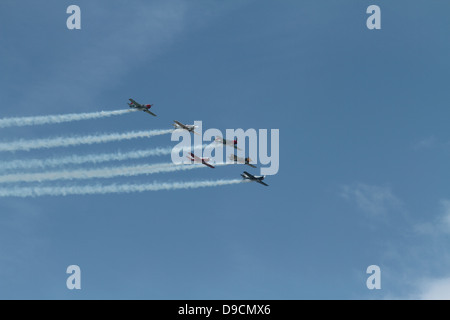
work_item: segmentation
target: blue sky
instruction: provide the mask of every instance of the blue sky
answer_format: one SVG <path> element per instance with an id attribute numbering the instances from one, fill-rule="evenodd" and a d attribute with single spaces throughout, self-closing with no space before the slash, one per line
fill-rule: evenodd
<path id="1" fill-rule="evenodd" d="M 0 4 L 0 118 L 124 109 L 128 98 L 153 104 L 157 119 L 140 113 L 89 121 L 52 125 L 1 129 L 0 142 L 40 138 L 169 128 L 174 119 L 189 123 L 202 119 L 204 128 L 280 129 L 280 169 L 277 175 L 266 177 L 270 187 L 245 184 L 200 189 L 105 195 L 0 199 L 0 299 L 323 299 L 450 298 L 449 248 L 450 218 L 448 105 L 450 94 L 447 84 L 450 73 L 448 32 L 450 3 L 443 1 L 282 1 L 128 1 L 21 1 L 3 0 Z M 0 154 L 0 161 L 135 150 L 174 145 L 167 136 L 77 147 Z M 228 167 L 124 178 L 51 183 L 56 186 L 93 184 L 167 182 L 239 178 L 242 167 Z M 73 292 L 66 288 L 66 267 L 76 263 L 82 270 L 82 290 Z M 373 3 L 381 6 L 382 30 L 366 29 L 366 8 Z M 66 29 L 66 8 L 73 3 L 81 7 L 82 30 Z M 381 290 L 366 289 L 366 267 L 374 264 L 381 267 Z M 130 165 L 171 161 L 168 156 L 129 161 Z"/>

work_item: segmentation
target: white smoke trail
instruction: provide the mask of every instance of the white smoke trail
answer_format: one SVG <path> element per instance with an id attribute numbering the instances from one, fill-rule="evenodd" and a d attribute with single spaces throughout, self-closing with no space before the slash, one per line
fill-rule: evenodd
<path id="1" fill-rule="evenodd" d="M 44 139 L 30 140 L 22 140 L 5 143 L 0 143 L 0 152 L 10 151 L 8 152 L 21 151 L 28 151 L 33 149 L 37 149 L 75 146 L 80 145 L 86 145 L 133 139 L 138 138 L 147 138 L 170 133 L 174 130 L 171 129 L 162 130 L 142 131 L 123 133 L 115 133 L 98 135 L 94 135 L 74 137 L 61 137 Z"/>
<path id="2" fill-rule="evenodd" d="M 140 175 L 146 175 L 159 173 L 193 169 L 206 167 L 202 165 L 175 165 L 172 163 L 161 163 L 159 164 L 145 165 L 127 166 L 111 167 L 95 169 L 88 169 L 90 170 L 83 169 L 67 171 L 60 171 L 37 173 L 28 173 L 4 175 L 0 176 L 0 183 L 34 182 L 38 182 L 60 180 L 75 180 L 99 178 L 112 178 L 121 176 L 125 177 Z"/>
<path id="3" fill-rule="evenodd" d="M 166 190 L 191 189 L 197 188 L 222 186 L 242 183 L 247 181 L 237 179 L 232 180 L 200 181 L 186 182 L 164 183 L 142 184 L 102 185 L 80 186 L 56 187 L 27 187 L 5 188 L 0 188 L 0 197 L 23 197 L 56 196 L 81 195 L 108 194 L 115 193 L 125 193 L 142 192 Z"/>
<path id="4" fill-rule="evenodd" d="M 164 148 L 159 148 L 147 150 L 140 150 L 123 153 L 119 152 L 115 153 L 93 154 L 78 156 L 80 155 L 74 155 L 66 157 L 45 159 L 14 160 L 7 162 L 0 162 L 0 171 L 23 169 L 43 168 L 54 167 L 60 167 L 66 165 L 78 165 L 88 163 L 95 164 L 112 161 L 118 161 L 140 159 L 155 156 L 170 155 L 172 151 L 177 152 L 177 153 L 185 149 L 190 151 L 190 147 L 183 148 L 177 147 L 178 148 L 166 147 Z M 193 149 L 201 149 L 207 145 L 201 145 L 199 146 L 194 146 Z"/>
<path id="5" fill-rule="evenodd" d="M 69 114 L 57 115 L 38 116 L 24 117 L 6 118 L 0 119 L 0 128 L 4 128 L 16 126 L 16 127 L 38 125 L 51 124 L 55 124 L 76 121 L 95 119 L 120 115 L 136 111 L 135 109 L 130 109 L 128 110 L 104 111 L 88 113 Z"/>

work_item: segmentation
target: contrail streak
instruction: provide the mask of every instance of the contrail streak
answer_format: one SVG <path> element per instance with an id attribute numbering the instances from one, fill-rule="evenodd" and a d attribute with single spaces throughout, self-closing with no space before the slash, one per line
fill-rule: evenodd
<path id="1" fill-rule="evenodd" d="M 81 195 L 108 194 L 115 193 L 127 193 L 144 192 L 166 190 L 191 189 L 206 187 L 212 187 L 242 183 L 247 181 L 237 179 L 232 180 L 201 181 L 185 182 L 164 183 L 142 184 L 123 184 L 80 186 L 56 187 L 27 187 L 5 188 L 0 188 L 0 197 L 23 197 L 56 196 Z"/>
<path id="2" fill-rule="evenodd" d="M 121 115 L 132 112 L 137 111 L 132 109 L 131 109 L 129 110 L 103 111 L 97 112 L 72 114 L 54 115 L 40 116 L 22 117 L 6 118 L 0 119 L 0 128 L 28 126 L 37 125 L 51 124 L 55 124 L 76 121 L 95 119 L 114 116 Z"/>
<path id="3" fill-rule="evenodd" d="M 110 142 L 140 138 L 146 138 L 171 133 L 172 129 L 162 130 L 142 131 L 123 133 L 115 133 L 98 135 L 94 135 L 74 137 L 61 137 L 44 139 L 28 140 L 21 140 L 13 142 L 4 143 L 0 143 L 0 152 L 10 151 L 8 152 L 21 151 L 28 151 L 33 149 L 37 149 L 75 146 L 80 145 L 86 145 Z"/>
<path id="4" fill-rule="evenodd" d="M 88 170 L 84 169 L 65 171 L 60 171 L 37 173 L 10 174 L 0 176 L 0 183 L 34 182 L 38 182 L 60 180 L 75 180 L 99 178 L 112 178 L 121 176 L 125 177 L 140 175 L 146 175 L 159 173 L 193 169 L 206 167 L 202 165 L 175 165 L 172 163 L 162 163 L 158 164 L 146 165 L 110 167 L 95 169 L 90 169 Z"/>
<path id="5" fill-rule="evenodd" d="M 19 160 L 15 160 L 7 162 L 0 162 L 0 171 L 23 169 L 41 168 L 40 169 L 51 167 L 60 167 L 66 165 L 78 165 L 88 163 L 95 164 L 112 161 L 118 161 L 140 159 L 155 156 L 170 155 L 173 151 L 178 153 L 184 149 L 190 151 L 190 147 L 182 148 L 178 147 L 176 148 L 170 147 L 160 148 L 161 147 L 153 149 L 132 151 L 124 153 L 119 152 L 113 153 L 94 154 L 82 155 L 74 155 L 60 158 L 40 159 Z M 207 145 L 193 146 L 192 149 L 201 149 Z"/>

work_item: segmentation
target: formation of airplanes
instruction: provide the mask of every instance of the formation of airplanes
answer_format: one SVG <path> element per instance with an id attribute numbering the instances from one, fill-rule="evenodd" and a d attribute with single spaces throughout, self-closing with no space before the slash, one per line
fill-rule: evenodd
<path id="1" fill-rule="evenodd" d="M 130 98 L 128 103 L 129 107 L 145 112 L 151 115 L 155 116 L 157 115 L 149 110 L 154 104 L 141 104 Z M 265 176 L 255 176 L 251 174 L 246 171 L 244 171 L 241 175 L 243 179 L 251 181 L 256 182 L 265 186 L 269 185 L 262 181 L 265 179 Z M 187 125 L 180 122 L 174 119 L 173 128 L 178 129 L 186 130 L 195 134 L 200 134 L 194 131 L 198 127 L 194 125 Z M 216 168 L 208 162 L 211 160 L 207 158 L 201 158 L 195 155 L 191 152 L 187 157 L 191 160 L 192 163 L 201 163 L 211 168 Z M 230 155 L 230 159 L 237 163 L 243 163 L 253 168 L 257 168 L 255 165 L 251 164 L 252 160 L 248 157 L 244 159 L 235 155 Z M 221 137 L 216 137 L 215 140 L 218 143 L 222 143 L 223 145 L 233 147 L 238 150 L 242 150 L 237 147 L 237 139 L 233 140 L 227 140 Z"/>

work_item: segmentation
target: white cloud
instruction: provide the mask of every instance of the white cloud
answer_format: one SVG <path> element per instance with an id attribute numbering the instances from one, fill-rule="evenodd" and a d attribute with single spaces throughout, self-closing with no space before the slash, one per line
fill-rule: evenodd
<path id="1" fill-rule="evenodd" d="M 448 278 L 432 279 L 424 280 L 420 282 L 418 293 L 415 298 L 423 300 L 450 300 L 450 277 L 446 277 Z"/>
<path id="2" fill-rule="evenodd" d="M 399 209 L 401 203 L 399 199 L 394 195 L 389 187 L 372 186 L 360 183 L 354 186 L 343 186 L 341 196 L 350 201 L 354 202 L 359 209 L 371 216 L 385 216 L 390 211 Z"/>
<path id="3" fill-rule="evenodd" d="M 442 212 L 439 223 L 443 232 L 448 233 L 450 233 L 450 201 L 448 200 L 442 200 L 441 203 L 442 208 Z"/>
<path id="4" fill-rule="evenodd" d="M 439 143 L 434 136 L 430 136 L 432 137 L 423 138 L 413 144 L 413 149 L 416 150 L 427 149 L 435 147 L 440 144 Z"/>
<path id="5" fill-rule="evenodd" d="M 428 137 L 420 139 L 412 144 L 412 148 L 417 151 L 419 150 L 423 150 L 428 149 L 428 150 L 433 149 L 447 149 L 450 147 L 450 143 L 448 140 L 447 142 L 442 140 L 440 140 L 433 136 Z"/>
<path id="6" fill-rule="evenodd" d="M 446 299 L 450 299 L 450 275 L 448 272 L 450 264 L 450 256 L 448 250 L 448 236 L 450 233 L 450 200 L 443 199 L 439 203 L 439 210 L 431 210 L 432 215 L 428 212 L 424 214 L 425 222 L 418 224 L 408 220 L 410 228 L 416 233 L 408 233 L 407 241 L 399 247 L 397 247 L 392 265 L 397 264 L 398 279 L 392 279 L 398 283 L 401 292 L 400 299 L 429 300 Z"/>
<path id="7" fill-rule="evenodd" d="M 416 224 L 414 227 L 415 231 L 420 234 L 438 235 L 441 234 L 450 234 L 450 200 L 445 199 L 440 201 L 440 207 L 441 205 L 440 213 L 433 221 Z"/>

